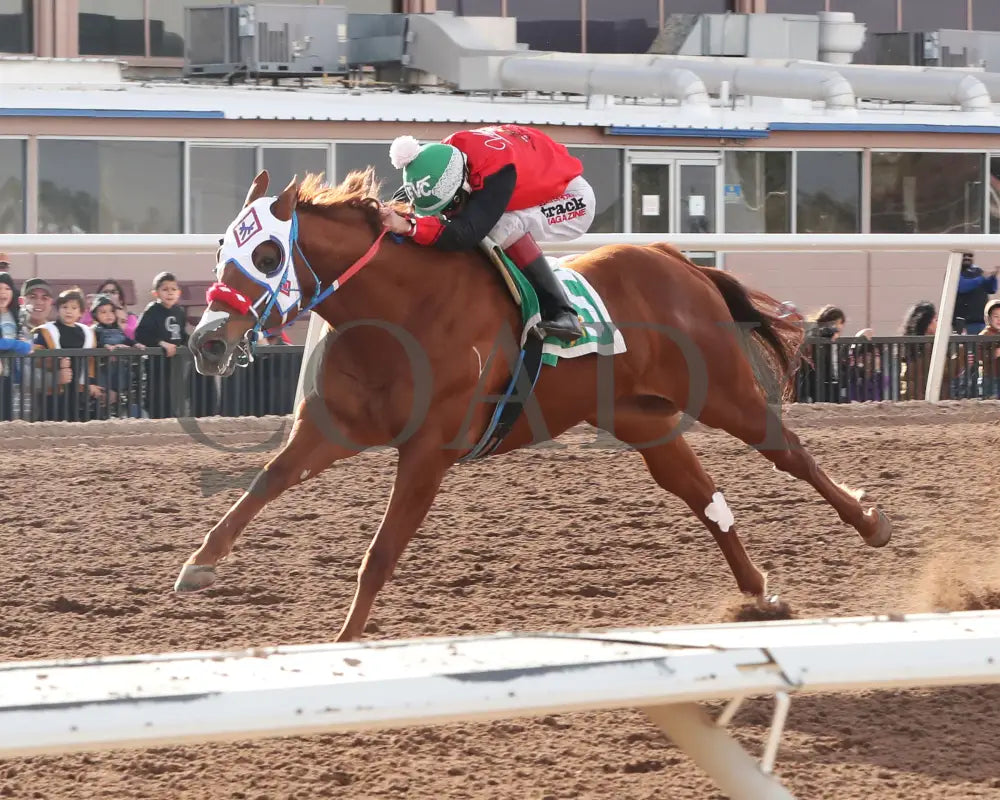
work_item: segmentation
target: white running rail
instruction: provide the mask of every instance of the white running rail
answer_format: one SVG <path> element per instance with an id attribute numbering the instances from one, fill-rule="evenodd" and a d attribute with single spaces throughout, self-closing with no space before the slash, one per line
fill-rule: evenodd
<path id="1" fill-rule="evenodd" d="M 772 771 L 789 700 L 796 693 L 1000 683 L 1000 612 L 962 613 L 636 629 L 587 634 L 511 634 L 157 655 L 0 664 L 0 758 L 118 748 L 131 748 L 485 720 L 602 709 L 640 708 L 734 800 L 792 798 Z M 752 695 L 775 695 L 776 718 L 759 764 L 724 730 L 741 700 Z M 698 702 L 730 698 L 731 702 L 719 719 L 711 721 Z"/>

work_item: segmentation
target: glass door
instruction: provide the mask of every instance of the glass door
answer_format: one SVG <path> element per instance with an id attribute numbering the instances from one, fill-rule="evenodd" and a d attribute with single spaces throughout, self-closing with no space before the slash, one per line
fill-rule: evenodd
<path id="1" fill-rule="evenodd" d="M 718 153 L 675 153 L 631 151 L 628 157 L 628 169 L 631 233 L 713 233 L 718 231 L 719 209 L 718 185 L 721 159 Z"/>
<path id="2" fill-rule="evenodd" d="M 671 227 L 671 185 L 672 163 L 632 163 L 631 168 L 631 233 L 653 233 L 668 232 Z"/>
<path id="3" fill-rule="evenodd" d="M 675 231 L 682 233 L 717 233 L 716 183 L 717 177 L 717 165 L 708 165 L 698 162 L 692 163 L 678 162 L 677 196 L 678 224 Z"/>
<path id="4" fill-rule="evenodd" d="M 665 234 L 664 240 L 669 242 L 669 234 L 688 233 L 714 233 L 719 231 L 721 218 L 719 183 L 721 176 L 721 157 L 718 152 L 700 153 L 674 153 L 651 151 L 629 151 L 627 177 L 629 185 L 626 196 L 630 202 L 630 233 Z M 688 256 L 697 263 L 715 265 L 718 261 L 712 252 L 687 252 Z"/>

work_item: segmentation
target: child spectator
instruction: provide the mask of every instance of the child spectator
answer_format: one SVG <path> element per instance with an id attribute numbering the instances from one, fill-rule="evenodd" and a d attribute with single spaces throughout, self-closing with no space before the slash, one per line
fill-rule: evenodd
<path id="1" fill-rule="evenodd" d="M 91 327 L 94 331 L 97 346 L 111 349 L 135 347 L 143 350 L 145 346 L 129 337 L 119 326 L 116 304 L 112 298 L 106 295 L 98 295 L 91 304 L 90 314 L 95 321 Z M 98 369 L 97 383 L 108 391 L 108 405 L 115 405 L 128 390 L 131 383 L 128 359 L 109 357 Z M 130 410 L 133 415 L 138 415 L 138 406 Z"/>
<path id="2" fill-rule="evenodd" d="M 127 310 L 125 294 L 121 285 L 116 279 L 107 279 L 101 283 L 93 299 L 101 295 L 109 297 L 115 304 L 115 313 L 118 323 L 118 327 L 124 332 L 127 337 L 134 338 L 139 319 L 137 315 Z M 91 312 L 87 311 L 81 321 L 85 324 L 90 325 L 95 321 Z"/>
<path id="3" fill-rule="evenodd" d="M 46 418 L 50 420 L 79 420 L 83 418 L 88 397 L 98 399 L 104 397 L 104 390 L 96 384 L 88 381 L 95 373 L 92 359 L 61 357 L 55 366 L 52 359 L 47 360 L 54 380 L 46 388 Z M 33 331 L 35 349 L 48 350 L 73 349 L 93 349 L 96 343 L 93 330 L 78 322 L 83 312 L 84 300 L 82 292 L 77 288 L 61 292 L 56 301 L 58 320 L 45 323 Z"/>
<path id="4" fill-rule="evenodd" d="M 981 349 L 982 355 L 982 366 L 983 396 L 995 398 L 1000 394 L 1000 345 L 987 345 Z M 986 326 L 980 331 L 979 335 L 990 336 L 1000 336 L 1000 299 L 994 299 L 987 304 L 984 311 L 984 319 Z"/>
<path id="5" fill-rule="evenodd" d="M 20 340 L 18 313 L 19 309 L 18 294 L 11 276 L 7 271 L 0 272 L 0 420 L 8 421 L 14 419 L 14 379 L 18 371 L 19 361 L 11 357 L 26 355 L 31 351 L 31 343 Z"/>
<path id="6" fill-rule="evenodd" d="M 139 319 L 134 338 L 146 347 L 162 347 L 165 357 L 150 359 L 147 363 L 147 380 L 148 386 L 147 409 L 151 418 L 160 418 L 173 415 L 173 404 L 171 393 L 171 359 L 177 354 L 177 348 L 186 344 L 188 340 L 186 308 L 178 305 L 180 288 L 175 276 L 168 272 L 161 272 L 155 276 L 151 293 L 154 299 L 147 305 Z"/>

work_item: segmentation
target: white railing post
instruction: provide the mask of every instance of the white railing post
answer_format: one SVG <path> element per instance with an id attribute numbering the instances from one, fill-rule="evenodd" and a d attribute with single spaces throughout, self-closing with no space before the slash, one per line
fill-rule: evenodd
<path id="1" fill-rule="evenodd" d="M 952 321 L 961 269 L 962 251 L 954 251 L 950 253 L 940 301 L 937 310 L 937 323 L 925 392 L 925 400 L 929 402 L 939 402 L 944 373 L 948 358 L 948 344 L 952 329 Z"/>

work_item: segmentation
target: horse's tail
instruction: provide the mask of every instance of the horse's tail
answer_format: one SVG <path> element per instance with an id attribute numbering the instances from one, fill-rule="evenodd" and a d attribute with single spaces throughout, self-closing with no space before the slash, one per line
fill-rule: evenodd
<path id="1" fill-rule="evenodd" d="M 766 293 L 746 287 L 734 276 L 715 268 L 698 266 L 699 270 L 712 281 L 723 297 L 735 322 L 753 325 L 749 330 L 742 325 L 738 328 L 755 375 L 765 394 L 771 397 L 776 395 L 786 398 L 790 395 L 793 378 L 800 364 L 800 350 L 804 334 L 800 326 L 783 315 L 780 303 Z"/>

